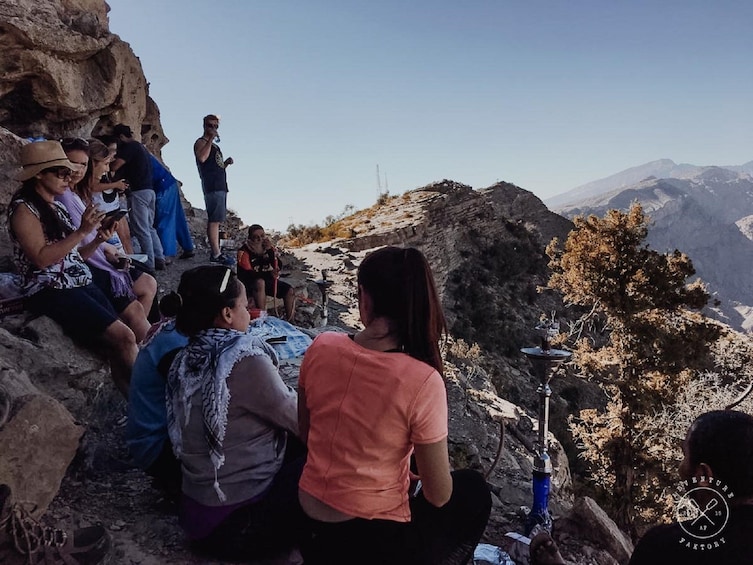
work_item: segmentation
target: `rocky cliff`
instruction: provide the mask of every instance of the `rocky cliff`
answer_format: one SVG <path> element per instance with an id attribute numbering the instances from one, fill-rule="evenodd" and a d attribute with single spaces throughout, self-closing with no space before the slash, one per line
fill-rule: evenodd
<path id="1" fill-rule="evenodd" d="M 532 329 L 542 315 L 561 310 L 561 302 L 557 296 L 538 292 L 538 287 L 545 285 L 548 278 L 547 261 L 543 248 L 554 237 L 565 238 L 572 226 L 570 221 L 549 211 L 534 194 L 515 185 L 503 182 L 481 190 L 450 180 L 444 180 L 389 198 L 368 209 L 356 212 L 331 226 L 330 231 L 342 235 L 337 244 L 353 252 L 385 245 L 413 245 L 423 250 L 432 266 L 450 327 L 454 334 L 470 342 L 478 342 L 489 353 L 499 353 L 501 358 L 516 355 L 520 347 L 532 343 Z M 518 383 L 510 382 L 503 386 L 503 392 L 517 397 Z"/>
<path id="2" fill-rule="evenodd" d="M 128 44 L 110 32 L 107 13 L 109 8 L 104 0 L 16 0 L 0 2 L 0 170 L 0 226 L 4 226 L 6 209 L 9 198 L 19 185 L 12 179 L 23 139 L 38 137 L 57 139 L 67 136 L 88 137 L 108 132 L 114 124 L 123 123 L 130 125 L 135 132 L 140 132 L 143 143 L 157 156 L 167 140 L 161 127 L 158 107 L 149 96 L 148 86 L 140 62 Z M 7 238 L 0 236 L 0 253 L 7 253 Z"/>

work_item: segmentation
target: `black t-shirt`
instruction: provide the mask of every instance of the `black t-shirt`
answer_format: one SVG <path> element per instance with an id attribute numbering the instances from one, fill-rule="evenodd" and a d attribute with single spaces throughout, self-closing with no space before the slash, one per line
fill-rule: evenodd
<path id="1" fill-rule="evenodd" d="M 226 167 L 220 147 L 213 143 L 208 158 L 203 163 L 196 158 L 197 165 L 202 183 L 202 189 L 205 194 L 213 192 L 228 192 L 226 172 Z"/>
<path id="2" fill-rule="evenodd" d="M 630 565 L 753 565 L 753 504 L 736 507 L 731 507 L 729 521 L 718 536 L 707 540 L 693 539 L 676 523 L 654 527 L 643 536 L 637 545 L 630 561 Z"/>
<path id="3" fill-rule="evenodd" d="M 136 191 L 146 189 L 153 189 L 152 178 L 152 168 L 148 153 L 146 149 L 140 142 L 134 140 L 126 142 L 118 142 L 116 158 L 126 161 L 116 173 L 118 178 L 124 178 L 128 183 L 131 191 Z"/>

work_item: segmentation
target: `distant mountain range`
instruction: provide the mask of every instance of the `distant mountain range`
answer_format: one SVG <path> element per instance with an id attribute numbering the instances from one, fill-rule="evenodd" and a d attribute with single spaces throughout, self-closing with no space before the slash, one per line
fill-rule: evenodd
<path id="1" fill-rule="evenodd" d="M 685 179 L 693 177 L 708 167 L 686 164 L 677 164 L 670 159 L 661 159 L 630 168 L 605 178 L 590 182 L 553 197 L 544 201 L 549 209 L 556 211 L 572 204 L 616 190 L 630 187 L 649 177 L 654 177 L 662 179 L 671 178 Z M 730 166 L 722 166 L 721 168 L 736 172 L 742 172 L 753 175 L 753 160 L 742 165 Z"/>
<path id="2" fill-rule="evenodd" d="M 706 282 L 712 295 L 721 303 L 709 313 L 736 329 L 753 330 L 753 175 L 753 161 L 740 166 L 702 167 L 687 164 L 677 165 L 670 160 L 660 160 L 584 185 L 549 201 L 563 203 L 552 207 L 555 211 L 569 218 L 581 214 L 603 215 L 608 209 L 627 210 L 633 202 L 640 202 L 650 219 L 647 243 L 654 249 L 661 251 L 681 250 L 691 258 L 699 277 Z"/>

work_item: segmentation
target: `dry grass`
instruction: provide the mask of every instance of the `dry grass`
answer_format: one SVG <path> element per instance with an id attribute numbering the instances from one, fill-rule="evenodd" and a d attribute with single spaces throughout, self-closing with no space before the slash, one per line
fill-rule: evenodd
<path id="1" fill-rule="evenodd" d="M 326 217 L 323 224 L 299 225 L 291 224 L 280 240 L 282 244 L 292 247 L 298 247 L 309 244 L 356 237 L 360 233 L 374 228 L 366 225 L 376 216 L 400 198 L 404 201 L 408 201 L 412 198 L 408 192 L 400 196 L 390 196 L 388 191 L 379 195 L 375 204 L 368 208 L 354 212 L 354 206 L 348 205 L 339 215 Z M 413 213 L 407 212 L 401 217 L 406 218 L 413 218 Z M 390 220 L 385 219 L 383 225 L 391 225 Z"/>

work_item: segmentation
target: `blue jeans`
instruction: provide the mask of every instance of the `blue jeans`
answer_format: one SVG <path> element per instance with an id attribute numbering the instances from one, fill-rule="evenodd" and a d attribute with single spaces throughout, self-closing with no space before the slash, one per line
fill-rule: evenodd
<path id="1" fill-rule="evenodd" d="M 138 242 L 142 253 L 147 255 L 147 265 L 153 269 L 155 265 L 155 259 L 164 259 L 164 253 L 156 230 L 154 226 L 156 197 L 154 190 L 148 189 L 132 191 L 128 197 L 129 211 L 129 223 L 132 234 Z"/>
<path id="2" fill-rule="evenodd" d="M 156 194 L 156 215 L 155 226 L 163 248 L 164 255 L 174 257 L 177 253 L 176 240 L 184 251 L 194 250 L 194 246 L 180 199 L 177 181 L 165 190 Z"/>

